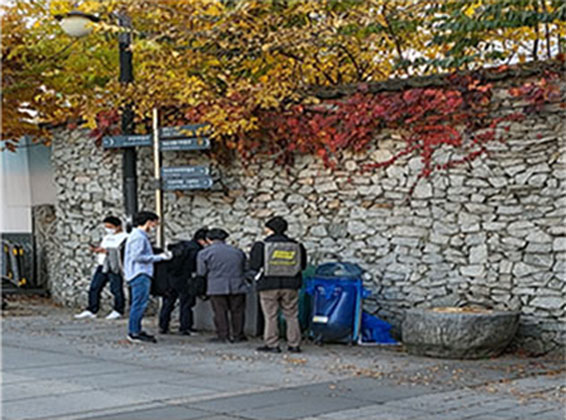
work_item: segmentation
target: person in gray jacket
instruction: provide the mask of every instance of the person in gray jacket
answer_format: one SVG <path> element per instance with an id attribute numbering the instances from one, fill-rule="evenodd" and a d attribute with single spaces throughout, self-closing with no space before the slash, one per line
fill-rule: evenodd
<path id="1" fill-rule="evenodd" d="M 217 336 L 209 341 L 214 342 L 240 342 L 248 340 L 244 334 L 245 312 L 245 299 L 247 287 L 244 275 L 246 262 L 246 256 L 243 251 L 225 243 L 225 239 L 230 235 L 222 229 L 210 229 L 207 235 L 208 246 L 197 254 L 197 275 L 207 278 L 207 294 L 210 298 L 213 311 Z M 230 323 L 232 328 L 230 333 Z"/>

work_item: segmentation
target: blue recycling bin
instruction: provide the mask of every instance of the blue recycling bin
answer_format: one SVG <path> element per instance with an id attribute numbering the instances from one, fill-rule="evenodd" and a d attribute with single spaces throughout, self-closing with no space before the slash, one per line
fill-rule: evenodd
<path id="1" fill-rule="evenodd" d="M 326 342 L 349 343 L 355 343 L 358 339 L 360 328 L 362 300 L 365 294 L 362 277 L 363 271 L 357 264 L 347 263 L 327 263 L 318 266 L 313 276 L 307 280 L 306 292 L 311 295 L 311 303 L 310 336 L 318 345 Z"/>

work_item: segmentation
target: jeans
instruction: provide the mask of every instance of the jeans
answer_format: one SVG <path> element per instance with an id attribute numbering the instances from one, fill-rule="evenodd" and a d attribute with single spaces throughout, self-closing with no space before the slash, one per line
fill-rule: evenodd
<path id="1" fill-rule="evenodd" d="M 138 335 L 142 330 L 142 319 L 149 301 L 151 278 L 144 274 L 142 274 L 137 276 L 129 282 L 131 288 L 132 300 L 130 311 L 128 329 L 129 334 L 134 335 Z"/>
<path id="2" fill-rule="evenodd" d="M 172 312 L 175 306 L 176 300 L 179 299 L 180 309 L 180 325 L 179 329 L 181 332 L 186 331 L 190 331 L 193 327 L 193 314 L 192 309 L 196 303 L 196 297 L 186 291 L 180 292 L 172 289 L 163 297 L 161 310 L 159 316 L 159 326 L 160 330 L 166 331 L 168 330 Z"/>
<path id="3" fill-rule="evenodd" d="M 89 302 L 87 309 L 88 310 L 93 313 L 97 313 L 100 306 L 100 298 L 102 291 L 108 282 L 110 282 L 110 290 L 114 297 L 114 310 L 122 314 L 124 313 L 125 304 L 125 300 L 123 288 L 123 280 L 121 274 L 111 273 L 102 273 L 102 266 L 98 266 L 94 274 L 90 285 L 88 298 Z"/>

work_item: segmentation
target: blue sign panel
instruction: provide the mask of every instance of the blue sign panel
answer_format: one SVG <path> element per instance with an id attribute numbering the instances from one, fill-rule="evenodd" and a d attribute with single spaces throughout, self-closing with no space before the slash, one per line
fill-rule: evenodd
<path id="1" fill-rule="evenodd" d="M 107 136 L 103 137 L 103 148 L 120 148 L 125 147 L 148 146 L 152 145 L 152 134 L 146 134 L 144 135 L 127 135 Z"/>
<path id="2" fill-rule="evenodd" d="M 199 137 L 206 136 L 210 130 L 208 124 L 192 124 L 188 125 L 179 126 L 171 127 L 166 127 L 160 128 L 159 132 L 160 138 L 165 139 L 174 138 L 195 137 Z"/>
<path id="3" fill-rule="evenodd" d="M 199 137 L 195 138 L 188 138 L 165 140 L 161 140 L 160 147 L 162 151 L 170 151 L 193 150 L 205 150 L 210 148 L 210 139 L 206 137 Z"/>
<path id="4" fill-rule="evenodd" d="M 161 174 L 163 178 L 171 179 L 174 178 L 183 178 L 192 177 L 207 176 L 211 173 L 208 166 L 187 166 L 185 167 L 168 167 L 162 168 Z"/>
<path id="5" fill-rule="evenodd" d="M 163 179 L 162 184 L 162 190 L 186 190 L 207 189 L 212 187 L 213 181 L 211 177 L 207 176 L 199 176 L 197 177 L 175 178 L 167 178 Z"/>

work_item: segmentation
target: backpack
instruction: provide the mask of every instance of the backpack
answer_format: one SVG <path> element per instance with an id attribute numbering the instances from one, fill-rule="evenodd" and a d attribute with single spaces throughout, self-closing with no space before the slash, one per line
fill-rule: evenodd
<path id="1" fill-rule="evenodd" d="M 301 272 L 301 249 L 299 244 L 294 242 L 265 242 L 264 247 L 264 260 L 263 275 L 271 277 L 294 277 Z"/>

